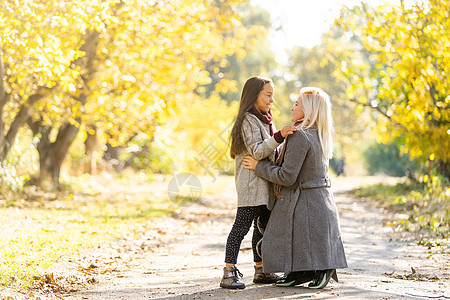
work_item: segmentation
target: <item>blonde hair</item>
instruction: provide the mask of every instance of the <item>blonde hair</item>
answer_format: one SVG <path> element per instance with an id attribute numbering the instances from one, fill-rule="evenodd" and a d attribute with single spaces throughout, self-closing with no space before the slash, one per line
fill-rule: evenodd
<path id="1" fill-rule="evenodd" d="M 334 132 L 331 111 L 331 103 L 328 94 L 319 88 L 313 87 L 303 87 L 300 91 L 304 113 L 304 119 L 299 129 L 318 128 L 318 134 L 323 156 L 326 159 L 331 159 L 333 155 L 333 138 Z"/>

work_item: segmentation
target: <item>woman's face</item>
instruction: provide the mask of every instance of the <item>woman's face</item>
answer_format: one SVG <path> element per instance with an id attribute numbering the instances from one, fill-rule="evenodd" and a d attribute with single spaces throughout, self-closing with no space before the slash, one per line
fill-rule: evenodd
<path id="1" fill-rule="evenodd" d="M 302 102 L 302 100 L 300 96 L 295 103 L 292 109 L 291 108 L 292 114 L 291 121 L 294 123 L 303 119 L 304 117 L 304 112 Z"/>
<path id="2" fill-rule="evenodd" d="M 274 100 L 273 101 L 274 88 L 270 83 L 266 83 L 263 88 L 263 89 L 259 94 L 257 100 L 255 104 L 255 108 L 262 113 L 267 113 L 271 107 L 272 104 Z"/>

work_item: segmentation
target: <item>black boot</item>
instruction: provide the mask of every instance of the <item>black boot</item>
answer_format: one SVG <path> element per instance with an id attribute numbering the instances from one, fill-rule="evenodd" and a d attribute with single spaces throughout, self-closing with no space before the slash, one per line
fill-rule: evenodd
<path id="1" fill-rule="evenodd" d="M 243 277 L 242 273 L 234 266 L 232 266 L 228 268 L 224 266 L 224 274 L 220 283 L 220 287 L 230 289 L 243 289 L 245 288 L 245 284 L 241 281 L 239 277 Z"/>
<path id="2" fill-rule="evenodd" d="M 308 286 L 309 288 L 316 289 L 320 289 L 325 288 L 331 278 L 333 278 L 337 283 L 338 279 L 337 276 L 336 269 L 329 269 L 331 270 L 316 271 L 316 275 L 314 280 Z"/>
<path id="3" fill-rule="evenodd" d="M 297 272 L 292 272 L 290 273 L 284 278 L 276 282 L 277 287 L 278 286 L 293 286 L 305 283 L 311 281 L 315 278 L 316 275 L 314 271 L 295 271 Z"/>

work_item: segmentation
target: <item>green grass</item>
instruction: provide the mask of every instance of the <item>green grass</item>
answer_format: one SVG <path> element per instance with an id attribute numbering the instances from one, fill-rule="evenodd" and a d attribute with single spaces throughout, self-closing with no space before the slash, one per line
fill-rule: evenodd
<path id="1" fill-rule="evenodd" d="M 32 287 L 34 276 L 42 274 L 56 263 L 61 256 L 73 254 L 83 249 L 125 236 L 130 236 L 144 232 L 156 218 L 170 214 L 179 208 L 180 203 L 170 201 L 167 192 L 167 184 L 169 176 L 149 176 L 141 174 L 129 174 L 119 177 L 104 174 L 100 176 L 81 176 L 64 183 L 66 191 L 55 193 L 45 193 L 30 186 L 8 201 L 2 201 L 0 211 L 0 285 L 18 288 Z M 204 187 L 204 193 L 221 191 L 222 182 L 218 181 L 214 188 Z M 183 199 L 183 203 L 188 199 Z"/>
<path id="2" fill-rule="evenodd" d="M 394 185 L 377 184 L 370 186 L 363 187 L 356 190 L 355 193 L 358 196 L 368 198 L 375 200 L 384 205 L 382 206 L 388 207 L 398 212 L 412 207 L 413 203 L 412 201 L 406 201 L 406 196 L 412 191 L 414 187 L 407 183 L 398 183 Z"/>
<path id="3" fill-rule="evenodd" d="M 450 225 L 450 188 L 446 181 L 438 178 L 434 178 L 429 182 L 420 184 L 410 182 L 402 183 L 398 183 L 394 185 L 380 184 L 359 188 L 354 191 L 355 195 L 375 200 L 383 206 L 396 213 L 396 218 L 387 224 L 401 230 L 415 232 L 419 238 L 448 238 Z"/>

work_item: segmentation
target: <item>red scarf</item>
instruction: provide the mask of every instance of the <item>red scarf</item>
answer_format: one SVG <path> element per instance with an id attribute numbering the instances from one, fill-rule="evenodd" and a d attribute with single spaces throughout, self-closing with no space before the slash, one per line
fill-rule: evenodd
<path id="1" fill-rule="evenodd" d="M 256 116 L 260 121 L 264 123 L 269 125 L 270 135 L 271 136 L 273 136 L 274 132 L 273 131 L 273 120 L 272 116 L 268 113 L 262 113 L 254 107 L 249 111 L 249 112 Z"/>

